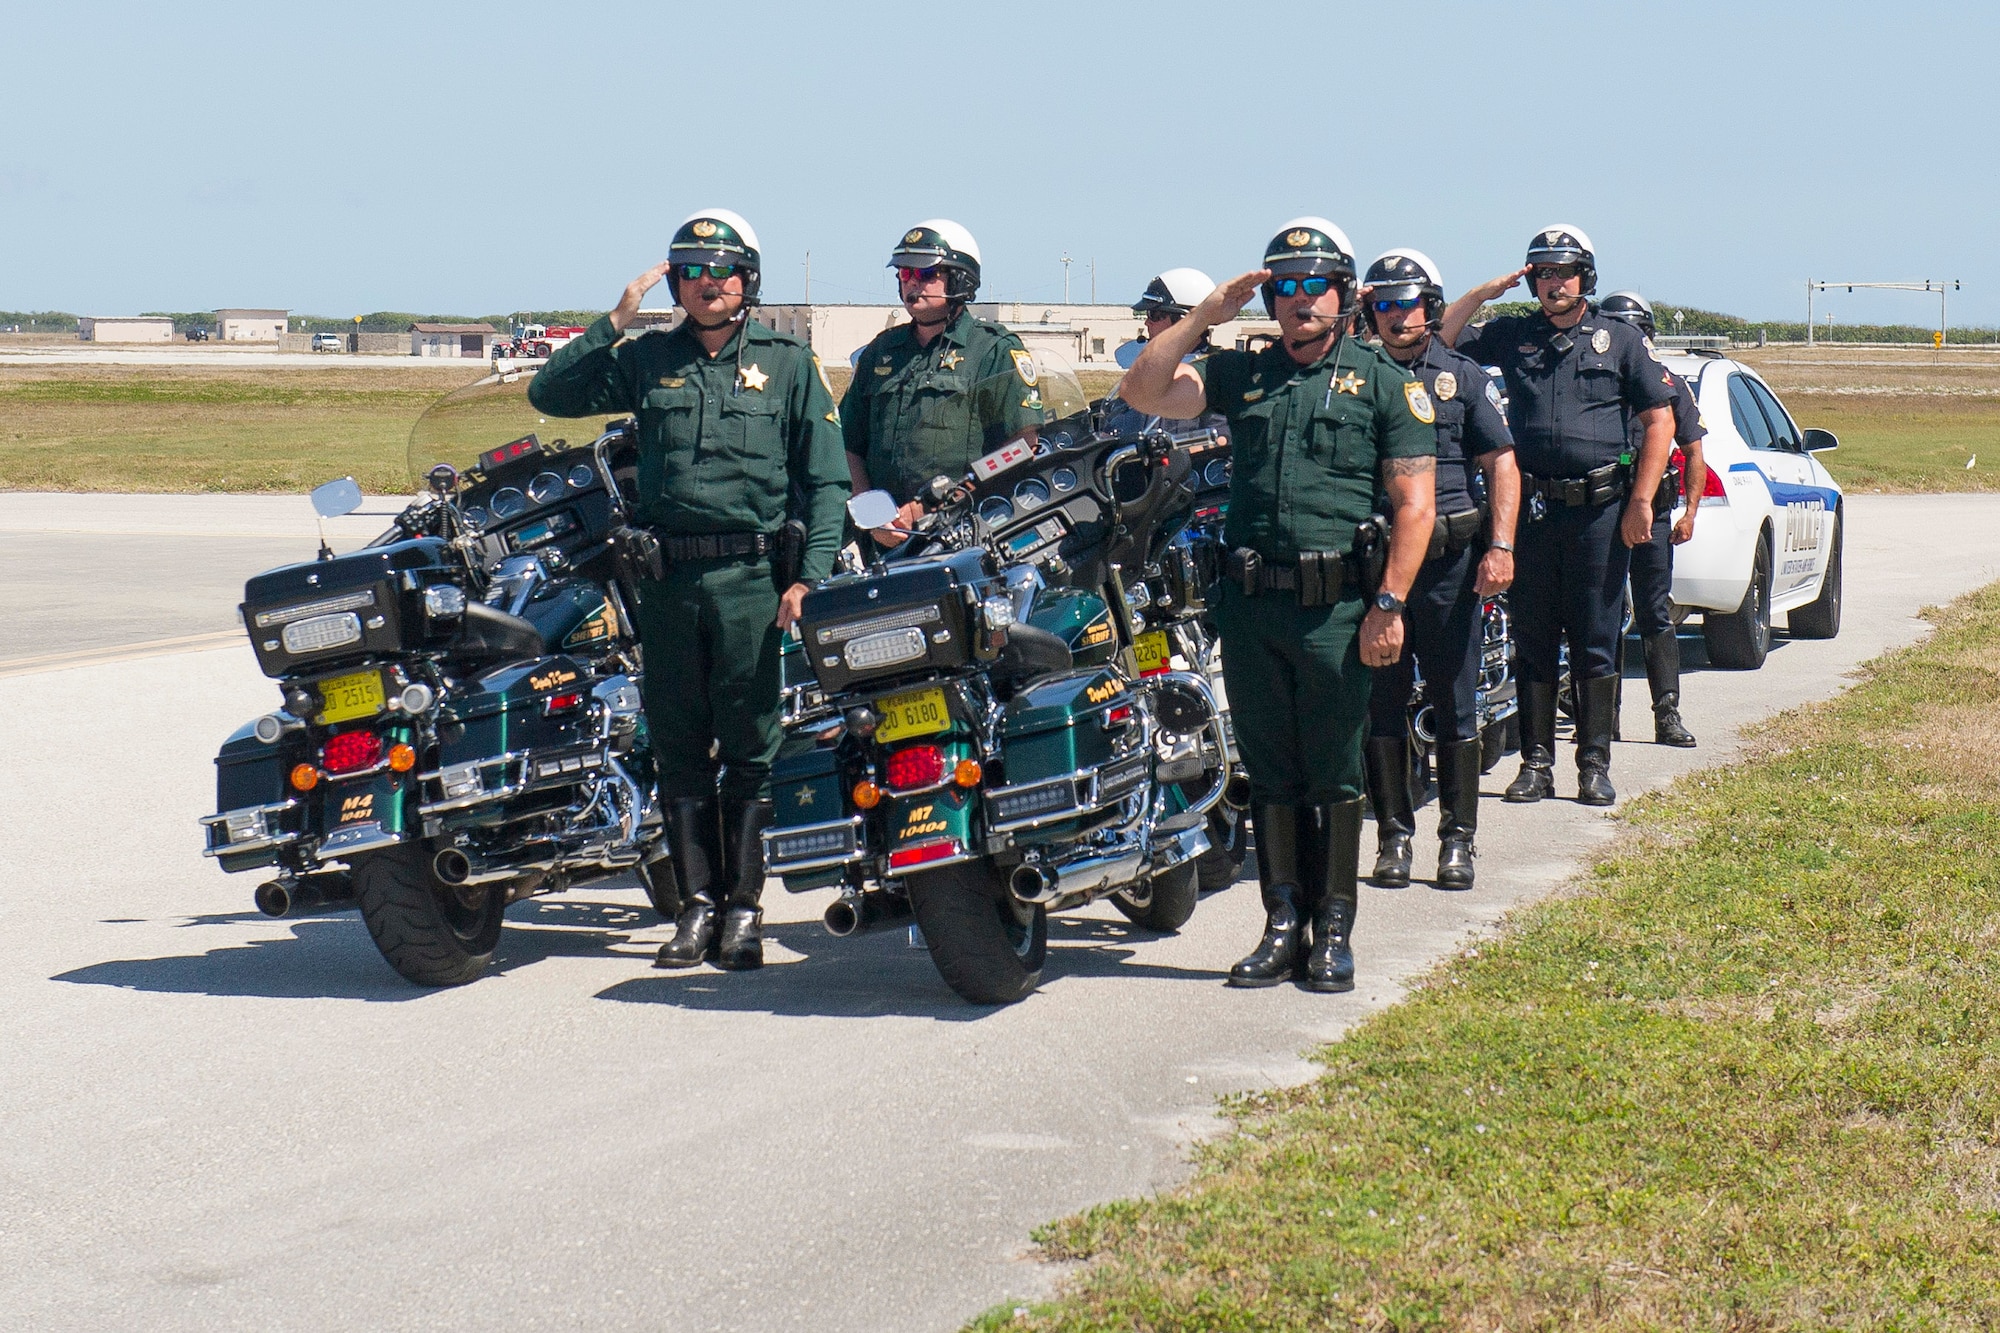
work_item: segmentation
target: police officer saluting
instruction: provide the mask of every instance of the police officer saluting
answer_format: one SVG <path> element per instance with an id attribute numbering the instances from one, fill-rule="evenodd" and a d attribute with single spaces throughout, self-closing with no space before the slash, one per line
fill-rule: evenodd
<path id="1" fill-rule="evenodd" d="M 728 209 L 703 209 L 684 221 L 671 239 L 668 260 L 630 282 L 616 308 L 553 356 L 529 386 L 532 404 L 553 416 L 637 412 L 640 446 L 636 519 L 660 537 L 663 565 L 638 581 L 637 619 L 644 653 L 644 701 L 682 903 L 674 937 L 658 951 L 658 967 L 693 966 L 708 958 L 729 969 L 762 965 L 760 897 L 765 874 L 760 833 L 771 821 L 767 773 L 781 741 L 780 635 L 797 617 L 809 583 L 830 574 L 849 490 L 840 452 L 839 419 L 818 362 L 805 344 L 747 318 L 760 289 L 760 247 L 749 224 Z M 687 317 L 678 327 L 620 343 L 644 296 L 664 276 Z M 797 495 L 807 535 L 799 565 L 774 582 L 775 536 L 786 520 L 788 492 Z"/>
<path id="2" fill-rule="evenodd" d="M 1215 283 L 1205 273 L 1193 268 L 1173 268 L 1153 277 L 1132 310 L 1143 318 L 1144 334 L 1138 342 L 1120 348 L 1120 361 L 1128 367 L 1149 340 L 1175 325 L 1215 289 Z M 1104 429 L 1111 433 L 1135 433 L 1158 429 L 1177 436 L 1209 429 L 1226 438 L 1227 422 L 1219 413 L 1210 413 L 1197 420 L 1172 419 L 1135 411 L 1116 396 L 1108 403 Z M 1204 331 L 1201 341 L 1187 359 L 1210 354 L 1215 350 Z"/>
<path id="3" fill-rule="evenodd" d="M 959 481 L 973 460 L 1007 440 L 1032 432 L 1042 420 L 1034 363 L 1018 338 L 1000 325 L 975 319 L 965 309 L 979 288 L 981 256 L 973 236 L 956 222 L 937 218 L 918 223 L 903 235 L 888 265 L 897 271 L 900 298 L 912 322 L 883 331 L 863 349 L 841 404 L 842 428 L 854 490 L 886 489 L 902 507 L 897 527 L 908 529 L 923 512 L 917 494 L 938 475 Z M 899 545 L 904 536 L 887 528 L 874 534 L 881 546 Z"/>
<path id="4" fill-rule="evenodd" d="M 1629 550 L 1650 538 L 1654 504 L 1672 437 L 1671 390 L 1636 329 L 1594 312 L 1587 299 L 1595 289 L 1596 261 L 1588 237 L 1571 224 L 1543 228 L 1529 243 L 1525 266 L 1473 289 L 1451 304 L 1441 325 L 1444 338 L 1478 363 L 1499 365 L 1504 375 L 1528 521 L 1521 535 L 1517 576 L 1509 604 L 1517 646 L 1522 726 L 1522 768 L 1503 798 L 1528 803 L 1552 795 L 1559 640 L 1567 635 L 1577 708 L 1578 800 L 1587 805 L 1609 805 L 1617 799 L 1609 774 L 1619 684 L 1618 661 Z M 1473 313 L 1528 276 L 1541 311 L 1529 316 L 1498 318 L 1459 337 Z M 1644 441 L 1634 456 L 1628 432 L 1634 417 L 1643 421 Z"/>
<path id="5" fill-rule="evenodd" d="M 1366 755 L 1368 788 L 1377 821 L 1378 855 L 1372 879 L 1395 888 L 1409 884 L 1414 817 L 1407 715 L 1416 669 L 1421 669 L 1426 699 L 1436 722 L 1440 847 L 1436 882 L 1440 888 L 1464 889 L 1472 887 L 1482 751 L 1475 702 L 1483 648 L 1482 599 L 1507 588 L 1514 578 L 1514 538 L 1521 483 L 1497 387 L 1480 366 L 1434 337 L 1445 306 L 1440 275 L 1431 259 L 1416 250 L 1393 249 L 1376 258 L 1364 276 L 1363 315 L 1389 355 L 1423 382 L 1436 413 L 1435 523 L 1426 560 L 1414 584 L 1405 616 L 1409 649 L 1394 665 L 1375 671 Z M 1476 501 L 1475 472 L 1484 475 L 1486 503 Z"/>
<path id="6" fill-rule="evenodd" d="M 1671 602 L 1673 547 L 1690 540 L 1707 475 L 1701 442 L 1707 433 L 1693 396 L 1685 382 L 1661 366 L 1660 373 L 1674 387 L 1673 417 L 1676 454 L 1656 495 L 1653 526 L 1649 540 L 1631 549 L 1630 576 L 1635 631 L 1640 635 L 1655 722 L 1655 743 L 1686 748 L 1698 743 L 1680 717 L 1680 655 Z M 1636 292 L 1615 292 L 1605 298 L 1599 308 L 1605 316 L 1626 321 L 1641 332 L 1649 348 L 1656 329 L 1651 305 Z M 1680 521 L 1672 520 L 1673 505 L 1685 493 L 1686 507 Z M 1633 422 L 1633 448 L 1638 448 L 1639 424 Z"/>
<path id="7" fill-rule="evenodd" d="M 1286 224 L 1266 247 L 1264 267 L 1218 287 L 1185 318 L 1151 339 L 1125 378 L 1123 394 L 1139 411 L 1188 420 L 1218 410 L 1231 424 L 1233 472 L 1224 541 L 1232 550 L 1215 602 L 1234 723 L 1249 779 L 1266 925 L 1259 947 L 1230 970 L 1233 986 L 1269 986 L 1296 975 L 1315 991 L 1351 990 L 1361 824 L 1362 758 L 1372 666 L 1389 666 L 1403 649 L 1403 609 L 1433 530 L 1434 410 L 1423 385 L 1382 353 L 1346 335 L 1357 274 L 1351 247 L 1337 226 L 1308 216 Z M 1184 365 L 1209 329 L 1232 318 L 1258 288 L 1283 337 L 1257 354 L 1225 350 Z M 1357 581 L 1356 531 L 1371 513 L 1379 486 L 1396 508 L 1386 571 L 1372 603 Z"/>

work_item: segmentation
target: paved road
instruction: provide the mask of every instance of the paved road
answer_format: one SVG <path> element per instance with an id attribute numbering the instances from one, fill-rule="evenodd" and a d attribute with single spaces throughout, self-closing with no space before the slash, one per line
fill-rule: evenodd
<path id="1" fill-rule="evenodd" d="M 1178 938 L 1144 939 L 1109 910 L 1057 919 L 1043 991 L 997 1012 L 960 1005 L 899 934 L 836 942 L 814 924 L 828 895 L 772 895 L 773 964 L 757 975 L 663 974 L 646 966 L 664 932 L 633 888 L 591 889 L 514 908 L 494 975 L 454 992 L 414 992 L 388 973 L 352 915 L 271 924 L 251 913 L 249 877 L 223 876 L 195 853 L 216 740 L 276 700 L 242 646 L 0 678 L 0 1014 L 0 1327 L 50 1329 L 587 1328 L 943 1330 L 996 1301 L 1045 1293 L 1055 1276 L 1024 1256 L 1033 1225 L 1090 1203 L 1173 1185 L 1218 1093 L 1309 1077 L 1301 1052 L 1397 999 L 1407 980 L 1525 899 L 1546 893 L 1616 830 L 1613 820 L 1565 799 L 1530 808 L 1484 804 L 1479 888 L 1468 894 L 1365 889 L 1357 941 L 1362 984 L 1350 997 L 1224 990 L 1219 979 L 1258 931 L 1256 895 L 1245 885 L 1208 899 Z M 1627 794 L 1730 756 L 1737 726 L 1838 689 L 1855 664 L 1923 632 L 1914 610 L 2000 576 L 2000 497 L 1853 497 L 1846 629 L 1836 642 L 1781 642 L 1760 674 L 1693 673 L 1686 689 L 1698 751 L 1620 744 L 1614 774 Z M 191 541 L 178 562 L 146 561 L 139 579 L 200 564 Z"/>

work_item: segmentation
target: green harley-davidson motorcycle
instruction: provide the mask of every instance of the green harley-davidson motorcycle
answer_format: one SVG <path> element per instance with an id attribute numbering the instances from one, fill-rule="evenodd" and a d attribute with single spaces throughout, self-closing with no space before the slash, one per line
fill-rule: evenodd
<path id="1" fill-rule="evenodd" d="M 931 509 L 895 550 L 826 580 L 806 597 L 790 679 L 787 740 L 773 771 L 774 826 L 764 834 L 768 869 L 794 891 L 840 886 L 824 921 L 836 936 L 914 917 L 939 972 L 956 993 L 975 1004 L 1019 1001 L 1038 986 L 1046 951 L 1048 914 L 1112 896 L 1134 921 L 1164 932 L 1180 928 L 1197 904 L 1196 858 L 1208 849 L 1209 818 L 1229 782 L 1229 740 L 1207 675 L 1136 658 L 1135 642 L 1150 631 L 1128 593 L 1126 571 L 1155 566 L 1194 511 L 1189 447 L 1165 435 L 1105 436 L 1072 373 L 1038 353 L 1033 387 L 1046 419 L 1034 439 L 1015 439 L 979 459 L 963 480 L 933 482 Z M 850 515 L 863 533 L 895 524 L 897 507 L 885 492 L 867 492 L 850 502 Z"/>

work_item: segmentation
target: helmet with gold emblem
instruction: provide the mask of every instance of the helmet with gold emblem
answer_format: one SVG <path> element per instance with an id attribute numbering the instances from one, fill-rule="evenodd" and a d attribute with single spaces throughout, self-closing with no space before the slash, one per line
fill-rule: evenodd
<path id="1" fill-rule="evenodd" d="M 1279 279 L 1306 281 L 1325 278 L 1328 286 L 1340 292 L 1343 311 L 1348 307 L 1356 282 L 1356 266 L 1352 246 L 1344 232 L 1327 219 L 1309 215 L 1288 221 L 1275 233 L 1266 247 L 1262 266 L 1274 275 L 1263 286 L 1266 313 L 1274 316 Z"/>
<path id="2" fill-rule="evenodd" d="M 946 276 L 946 299 L 956 302 L 969 302 L 975 296 L 981 280 L 981 254 L 976 241 L 965 227 L 949 219 L 929 219 L 915 224 L 903 233 L 889 260 L 888 267 L 899 269 L 941 269 Z"/>
<path id="3" fill-rule="evenodd" d="M 761 285 L 761 254 L 756 232 L 742 216 L 728 209 L 708 208 L 695 211 L 678 226 L 670 242 L 668 258 L 673 267 L 668 274 L 677 298 L 682 267 L 696 265 L 734 269 L 743 277 L 745 304 L 756 304 Z"/>

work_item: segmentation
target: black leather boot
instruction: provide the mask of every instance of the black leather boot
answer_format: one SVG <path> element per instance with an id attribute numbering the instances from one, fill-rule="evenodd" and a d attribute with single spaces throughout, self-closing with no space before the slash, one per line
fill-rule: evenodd
<path id="1" fill-rule="evenodd" d="M 1406 887 L 1410 882 L 1414 820 L 1412 795 L 1409 789 L 1409 761 L 1407 737 L 1369 737 L 1364 746 L 1366 788 L 1375 816 L 1379 853 L 1370 879 L 1381 887 Z"/>
<path id="2" fill-rule="evenodd" d="M 1611 734 L 1619 679 L 1615 676 L 1602 676 L 1581 683 L 1579 687 L 1579 716 L 1577 726 L 1578 801 L 1584 805 L 1607 806 L 1615 803 L 1616 793 L 1609 777 Z"/>
<path id="3" fill-rule="evenodd" d="M 1656 743 L 1683 748 L 1695 747 L 1696 739 L 1683 723 L 1678 710 L 1679 697 L 1680 657 L 1677 634 L 1671 629 L 1644 638 L 1643 649 L 1654 714 Z"/>
<path id="4" fill-rule="evenodd" d="M 1312 944 L 1306 960 L 1305 989 L 1330 994 L 1353 990 L 1354 964 L 1350 943 L 1358 905 L 1357 875 L 1359 863 L 1362 817 L 1361 803 L 1358 799 L 1319 807 L 1318 854 L 1314 859 L 1323 867 L 1314 893 L 1315 903 L 1311 918 Z"/>
<path id="5" fill-rule="evenodd" d="M 1519 775 L 1503 792 L 1503 799 L 1513 804 L 1538 801 L 1554 793 L 1553 773 L 1556 700 L 1556 688 L 1553 683 L 1521 682 L 1518 691 L 1522 765 Z"/>
<path id="6" fill-rule="evenodd" d="M 1475 876 L 1474 865 L 1482 743 L 1476 739 L 1469 741 L 1440 741 L 1437 747 L 1440 849 L 1436 882 L 1439 888 L 1459 890 L 1472 888 Z"/>
<path id="7" fill-rule="evenodd" d="M 1250 988 L 1268 987 L 1293 977 L 1303 951 L 1302 886 L 1300 867 L 1302 814 L 1311 808 L 1280 804 L 1257 804 L 1252 811 L 1260 885 L 1268 920 L 1258 948 L 1230 968 L 1227 985 Z"/>
<path id="8" fill-rule="evenodd" d="M 659 949 L 654 966 L 664 968 L 695 966 L 709 956 L 715 943 L 721 863 L 719 818 L 716 799 L 712 798 L 675 798 L 665 801 L 671 855 L 680 890 L 681 911 L 676 918 L 676 935 Z"/>
<path id="9" fill-rule="evenodd" d="M 725 903 L 716 964 L 726 970 L 751 970 L 763 965 L 760 900 L 765 878 L 765 861 L 761 835 L 774 819 L 770 800 L 732 801 L 723 811 L 726 869 L 724 879 Z"/>

